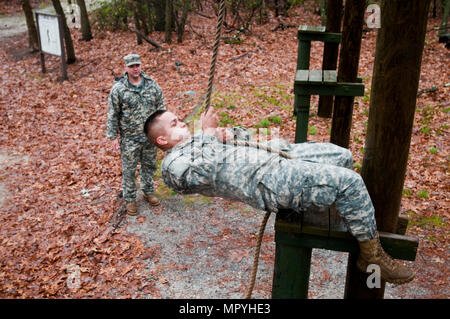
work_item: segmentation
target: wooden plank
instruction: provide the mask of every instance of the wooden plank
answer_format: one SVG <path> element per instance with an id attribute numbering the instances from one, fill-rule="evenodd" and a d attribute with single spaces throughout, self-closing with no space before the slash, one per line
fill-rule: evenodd
<path id="1" fill-rule="evenodd" d="M 312 70 L 310 71 L 309 72 L 309 77 L 308 79 L 311 84 L 322 84 L 322 70 Z"/>
<path id="2" fill-rule="evenodd" d="M 334 70 L 324 70 L 323 73 L 323 80 L 324 84 L 332 85 L 336 85 L 337 81 L 337 72 Z"/>
<path id="3" fill-rule="evenodd" d="M 295 83 L 303 84 L 307 84 L 308 83 L 309 71 L 310 70 L 297 70 L 295 78 Z"/>
<path id="4" fill-rule="evenodd" d="M 301 247 L 323 249 L 335 251 L 346 252 L 359 253 L 359 248 L 356 239 L 352 238 L 343 238 L 329 237 L 322 235 L 316 235 L 305 233 L 300 234 L 296 233 L 291 233 L 280 231 L 279 230 L 275 232 L 275 241 L 280 244 Z"/>
<path id="5" fill-rule="evenodd" d="M 298 27 L 298 32 L 307 33 L 321 33 L 325 32 L 326 28 L 325 26 L 316 26 L 302 25 Z"/>
<path id="6" fill-rule="evenodd" d="M 364 96 L 364 85 L 357 83 L 339 83 L 339 82 L 335 85 L 319 85 L 310 83 L 308 84 L 294 82 L 294 93 L 300 95 L 322 95 L 345 96 Z"/>
<path id="7" fill-rule="evenodd" d="M 379 231 L 380 241 L 382 246 L 387 253 L 393 258 L 405 260 L 414 261 L 417 254 L 418 247 L 419 243 L 418 239 L 410 236 L 388 233 Z"/>
<path id="8" fill-rule="evenodd" d="M 297 35 L 298 39 L 298 40 L 307 41 L 321 41 L 327 43 L 340 43 L 342 37 L 340 33 L 324 32 L 319 32 L 301 31 L 299 30 Z"/>
<path id="9" fill-rule="evenodd" d="M 326 227 L 319 227 L 308 225 L 301 226 L 301 219 L 299 214 L 292 213 L 287 217 L 283 210 L 282 214 L 278 213 L 275 224 L 276 236 L 280 236 L 281 240 L 285 240 L 289 239 L 289 244 L 295 246 L 314 248 L 319 248 L 357 253 L 358 249 L 357 241 L 349 232 Z M 413 237 L 397 234 L 383 232 L 379 232 L 381 243 L 386 252 L 394 258 L 406 260 L 415 260 L 418 246 L 418 239 Z M 288 234 L 290 236 L 279 235 L 282 233 Z"/>

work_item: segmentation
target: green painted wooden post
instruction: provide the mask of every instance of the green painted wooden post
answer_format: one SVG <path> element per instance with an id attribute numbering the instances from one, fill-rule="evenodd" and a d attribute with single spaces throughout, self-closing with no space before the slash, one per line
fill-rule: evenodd
<path id="1" fill-rule="evenodd" d="M 272 298 L 276 299 L 283 298 L 307 299 L 309 286 L 309 280 L 311 260 L 312 249 L 290 245 L 286 243 L 280 242 L 276 240 L 276 249 L 274 271 L 272 294 Z"/>
<path id="2" fill-rule="evenodd" d="M 310 103 L 310 95 L 301 95 L 295 94 L 295 107 L 297 111 L 295 139 L 295 143 L 299 143 L 306 142 L 307 138 L 308 126 L 309 115 Z"/>
<path id="3" fill-rule="evenodd" d="M 295 94 L 294 101 L 294 113 L 296 116 L 296 124 L 295 143 L 299 143 L 307 141 L 308 122 L 309 118 L 310 100 L 310 95 L 299 95 Z M 309 70 L 310 58 L 311 41 L 298 40 L 298 47 L 297 70 Z"/>
<path id="4" fill-rule="evenodd" d="M 298 40 L 298 47 L 297 66 L 297 70 L 307 70 L 309 69 L 310 61 L 310 56 L 311 42 L 309 41 L 300 40 L 299 42 Z"/>

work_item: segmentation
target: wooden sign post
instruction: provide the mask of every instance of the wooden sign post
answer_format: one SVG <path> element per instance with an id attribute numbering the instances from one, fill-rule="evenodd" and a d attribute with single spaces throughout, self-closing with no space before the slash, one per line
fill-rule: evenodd
<path id="1" fill-rule="evenodd" d="M 46 73 L 44 53 L 61 57 L 62 69 L 62 76 L 61 80 L 63 81 L 68 79 L 67 75 L 67 71 L 63 36 L 62 19 L 59 15 L 35 11 L 37 29 L 39 44 L 42 73 Z"/>

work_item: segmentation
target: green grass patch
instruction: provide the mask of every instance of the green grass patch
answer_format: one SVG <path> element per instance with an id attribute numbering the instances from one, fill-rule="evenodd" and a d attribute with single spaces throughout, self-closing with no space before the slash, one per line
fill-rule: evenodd
<path id="1" fill-rule="evenodd" d="M 429 194 L 427 190 L 420 190 L 417 194 L 418 197 L 426 199 L 428 198 Z"/>
<path id="2" fill-rule="evenodd" d="M 405 190 L 402 190 L 402 195 L 405 196 L 409 197 L 412 196 L 412 191 L 407 189 L 403 189 Z"/>
<path id="3" fill-rule="evenodd" d="M 223 111 L 218 114 L 219 118 L 219 126 L 233 125 L 234 123 L 233 117 L 232 119 L 227 113 Z"/>
<path id="4" fill-rule="evenodd" d="M 415 213 L 411 213 L 412 217 L 409 222 L 408 227 L 415 226 L 424 229 L 432 229 L 446 227 L 447 223 L 444 219 L 439 216 L 435 215 L 433 215 L 429 217 L 421 216 Z"/>
<path id="5" fill-rule="evenodd" d="M 269 117 L 269 121 L 270 121 L 275 124 L 282 124 L 282 119 L 280 117 L 276 116 L 271 116 Z"/>
<path id="6" fill-rule="evenodd" d="M 308 126 L 308 134 L 311 135 L 316 135 L 318 132 L 317 128 L 316 128 L 313 126 Z"/>
<path id="7" fill-rule="evenodd" d="M 259 126 L 264 128 L 268 127 L 271 123 L 268 119 L 262 119 L 261 121 L 260 119 Z"/>

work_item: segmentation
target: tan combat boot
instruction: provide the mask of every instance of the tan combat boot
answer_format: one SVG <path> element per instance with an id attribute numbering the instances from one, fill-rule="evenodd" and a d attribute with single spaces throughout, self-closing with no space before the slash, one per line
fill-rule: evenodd
<path id="1" fill-rule="evenodd" d="M 156 206 L 160 205 L 160 201 L 159 200 L 155 195 L 151 194 L 144 194 L 144 199 L 152 206 Z"/>
<path id="2" fill-rule="evenodd" d="M 133 216 L 137 215 L 137 210 L 136 201 L 126 202 L 126 210 L 128 215 Z"/>
<path id="3" fill-rule="evenodd" d="M 367 273 L 367 267 L 371 264 L 375 264 L 380 267 L 381 277 L 384 280 L 390 283 L 399 284 L 403 284 L 409 282 L 414 279 L 415 276 L 412 270 L 396 261 L 391 258 L 383 249 L 379 240 L 378 231 L 376 235 L 372 240 L 365 242 L 359 242 L 360 254 L 357 260 L 357 266 L 360 271 Z"/>

